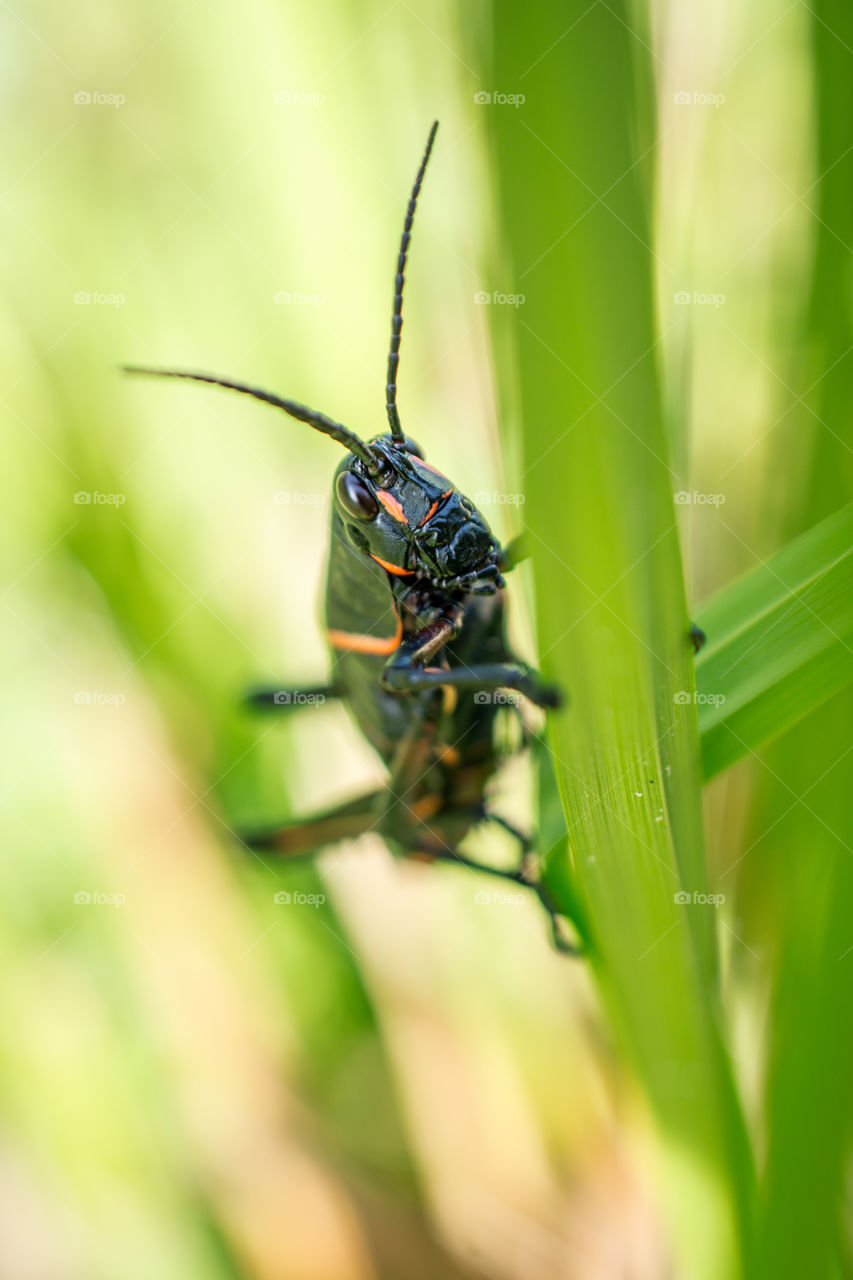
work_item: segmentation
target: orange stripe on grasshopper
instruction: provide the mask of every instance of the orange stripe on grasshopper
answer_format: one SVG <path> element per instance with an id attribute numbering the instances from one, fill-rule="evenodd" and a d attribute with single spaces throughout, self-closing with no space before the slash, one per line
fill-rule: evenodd
<path id="1" fill-rule="evenodd" d="M 378 637 L 367 634 L 352 633 L 339 630 L 329 630 L 327 634 L 329 642 L 333 648 L 340 651 L 373 655 L 378 656 L 387 656 L 395 652 L 401 642 L 403 632 L 402 623 L 398 618 L 396 634 L 392 637 Z"/>
<path id="2" fill-rule="evenodd" d="M 380 489 L 376 491 L 376 497 L 390 515 L 399 523 L 408 526 L 408 522 L 402 506 L 398 499 L 393 496 L 390 492 Z"/>
<path id="3" fill-rule="evenodd" d="M 408 570 L 385 561 L 373 554 L 371 558 L 389 573 L 399 576 L 409 576 L 413 574 L 414 570 Z"/>
<path id="4" fill-rule="evenodd" d="M 429 510 L 424 518 L 417 527 L 421 528 L 428 523 L 438 508 L 440 499 L 436 499 L 432 504 Z"/>
<path id="5" fill-rule="evenodd" d="M 453 493 L 452 488 L 444 493 L 437 499 L 432 504 L 424 519 L 419 523 L 418 528 L 424 527 L 436 512 L 441 504 Z"/>

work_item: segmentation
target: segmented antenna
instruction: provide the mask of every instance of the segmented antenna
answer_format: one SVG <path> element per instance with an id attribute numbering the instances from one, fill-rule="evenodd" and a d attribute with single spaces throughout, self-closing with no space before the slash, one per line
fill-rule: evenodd
<path id="1" fill-rule="evenodd" d="M 409 200 L 397 263 L 392 321 L 392 335 L 387 367 L 386 388 L 386 409 L 392 437 L 395 442 L 403 443 L 405 439 L 396 404 L 397 380 L 402 324 L 402 300 L 405 270 L 413 222 L 417 201 L 438 127 L 436 120 L 431 128 L 424 153 Z"/>
<path id="2" fill-rule="evenodd" d="M 237 391 L 282 410 L 294 418 L 304 422 L 337 441 L 361 459 L 370 471 L 376 471 L 377 464 L 367 444 L 342 424 L 338 423 L 324 415 L 298 403 L 283 399 L 274 394 L 253 386 L 202 373 L 133 366 L 122 366 L 123 372 L 161 377 L 171 377 L 197 381 Z"/>

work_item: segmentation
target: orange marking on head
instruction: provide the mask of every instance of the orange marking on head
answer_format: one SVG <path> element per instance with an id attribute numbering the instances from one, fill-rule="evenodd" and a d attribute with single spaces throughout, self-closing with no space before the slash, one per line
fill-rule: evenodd
<path id="1" fill-rule="evenodd" d="M 378 656 L 386 656 L 392 654 L 397 648 L 401 642 L 403 632 L 402 623 L 398 618 L 395 636 L 385 638 L 336 630 L 329 630 L 327 634 L 330 645 L 340 651 L 366 654 Z"/>
<path id="2" fill-rule="evenodd" d="M 410 576 L 414 572 L 392 564 L 383 560 L 375 554 L 370 557 L 388 572 L 398 576 Z"/>
<path id="3" fill-rule="evenodd" d="M 408 525 L 408 521 L 401 504 L 390 492 L 380 489 L 376 491 L 376 496 L 379 501 L 392 517 L 401 524 Z"/>

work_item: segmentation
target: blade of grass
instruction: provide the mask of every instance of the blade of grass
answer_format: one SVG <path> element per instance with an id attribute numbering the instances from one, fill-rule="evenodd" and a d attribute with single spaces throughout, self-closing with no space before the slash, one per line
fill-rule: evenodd
<path id="1" fill-rule="evenodd" d="M 850 802 L 853 687 L 848 686 L 763 753 L 765 802 L 754 815 L 758 832 L 773 824 L 773 833 L 750 870 L 761 890 L 760 912 L 774 898 L 783 904 L 777 929 L 781 940 L 771 1011 L 766 1099 L 767 1158 L 762 1182 L 760 1244 L 754 1272 L 757 1280 L 787 1280 L 804 1275 L 850 1274 L 849 1162 L 853 1135 L 853 1097 L 849 1086 L 853 1065 L 853 1039 L 849 1015 L 853 990 L 853 821 Z M 816 0 L 810 10 L 816 126 L 816 189 L 811 197 L 816 241 L 807 332 L 800 345 L 811 364 L 801 374 L 807 408 L 802 425 L 815 439 L 810 473 L 804 479 L 805 510 L 794 517 L 808 526 L 839 506 L 851 493 L 850 409 L 853 392 L 853 310 L 848 287 L 853 222 L 851 141 L 853 12 L 845 0 Z M 827 651 L 822 667 L 835 665 L 837 652 Z M 844 652 L 846 679 L 853 666 L 849 649 Z M 848 572 L 847 600 L 853 596 Z"/>
<path id="2" fill-rule="evenodd" d="M 580 901 L 593 969 L 615 1024 L 657 1111 L 679 1174 L 678 1245 L 694 1276 L 738 1276 L 752 1226 L 753 1178 L 749 1150 L 717 1019 L 713 910 L 695 904 L 686 912 L 678 898 L 705 890 L 698 741 L 686 612 L 657 379 L 649 246 L 648 185 L 630 123 L 650 82 L 640 33 L 632 33 L 625 6 L 561 5 L 536 0 L 522 11 L 503 1 L 494 5 L 494 62 L 485 83 L 501 93 L 525 95 L 517 110 L 494 100 L 487 118 L 496 149 L 503 232 L 515 275 L 505 266 L 494 287 L 526 298 L 512 318 L 517 353 L 528 501 L 524 509 L 534 557 L 543 666 L 569 689 L 573 705 L 552 723 L 554 765 L 571 834 L 573 865 L 549 867 L 549 883 L 567 911 Z M 513 403 L 512 370 L 501 360 L 504 401 Z M 498 320 L 500 349 L 507 347 L 507 321 Z M 654 118 L 648 96 L 641 102 L 640 119 Z"/>
<path id="3" fill-rule="evenodd" d="M 793 541 L 778 554 L 723 590 L 698 611 L 698 619 L 709 638 L 697 662 L 697 698 L 705 778 L 710 778 L 774 736 L 780 734 L 853 679 L 853 508 L 850 504 Z"/>

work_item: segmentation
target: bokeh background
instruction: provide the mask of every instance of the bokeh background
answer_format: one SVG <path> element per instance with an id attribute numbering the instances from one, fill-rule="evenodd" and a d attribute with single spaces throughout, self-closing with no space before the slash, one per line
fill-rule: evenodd
<path id="1" fill-rule="evenodd" d="M 431 119 L 442 123 L 417 218 L 408 282 L 399 397 L 406 428 L 507 537 L 524 523 L 524 506 L 495 496 L 519 491 L 517 424 L 501 415 L 489 309 L 477 294 L 524 295 L 527 284 L 502 268 L 488 113 L 525 109 L 477 95 L 535 95 L 539 66 L 589 10 L 554 11 L 539 53 L 509 86 L 489 83 L 490 6 L 362 0 L 61 6 L 3 5 L 2 348 L 5 435 L 3 864 L 0 1272 L 11 1280 L 138 1276 L 318 1280 L 485 1276 L 597 1279 L 675 1275 L 653 1123 L 610 1034 L 585 967 L 555 956 L 535 905 L 476 897 L 494 888 L 453 869 L 397 865 L 375 837 L 297 867 L 263 865 L 233 843 L 229 827 L 272 821 L 349 795 L 382 773 L 338 706 L 304 710 L 284 720 L 247 715 L 239 700 L 248 685 L 322 681 L 326 666 L 318 613 L 336 446 L 264 407 L 202 387 L 121 379 L 122 362 L 206 369 L 252 381 L 321 409 L 365 434 L 383 428 L 383 389 L 394 258 L 409 189 Z M 776 0 L 699 7 L 675 0 L 623 14 L 655 77 L 654 238 L 663 382 L 674 460 L 686 489 L 723 498 L 680 510 L 690 598 L 696 603 L 850 498 L 849 90 L 853 37 L 845 12 Z M 844 919 L 833 915 L 833 868 L 850 853 L 849 698 L 841 694 L 776 744 L 717 779 L 705 793 L 711 880 L 727 895 L 720 921 L 728 1029 L 757 1152 L 781 1149 L 800 1162 L 835 1243 L 847 1133 L 831 1109 L 846 1083 L 847 1036 L 808 995 L 822 980 L 827 935 L 838 955 L 828 986 L 839 1001 L 850 995 Z M 513 626 L 520 648 L 534 655 L 527 570 L 513 582 Z M 520 762 L 502 788 L 502 810 L 530 822 L 530 778 Z M 814 1239 L 787 1255 L 783 1193 L 767 1216 L 783 1265 L 807 1264 Z M 831 1066 L 820 1098 L 808 1089 L 816 1060 Z M 788 1037 L 767 1035 L 774 1008 Z M 501 323 L 523 324 L 523 301 Z"/>

